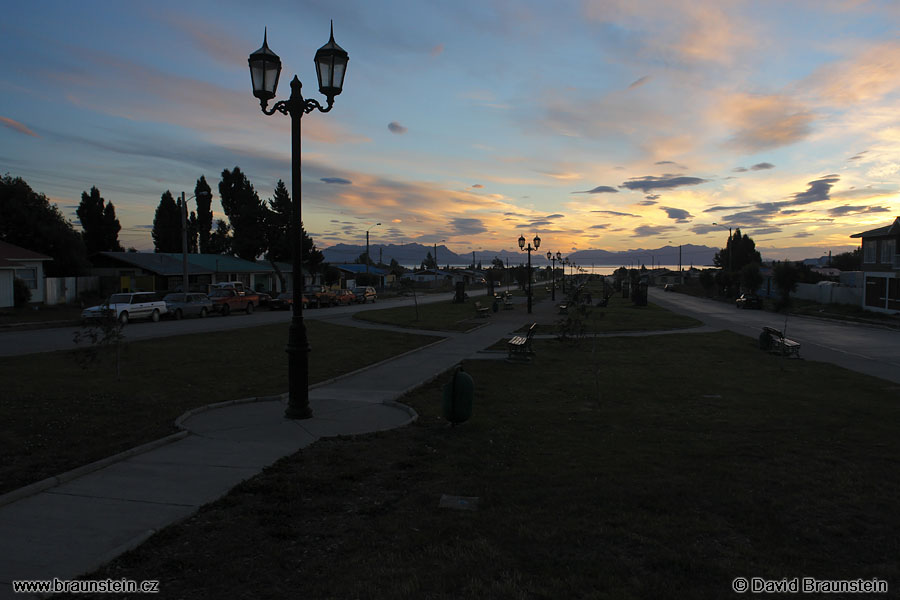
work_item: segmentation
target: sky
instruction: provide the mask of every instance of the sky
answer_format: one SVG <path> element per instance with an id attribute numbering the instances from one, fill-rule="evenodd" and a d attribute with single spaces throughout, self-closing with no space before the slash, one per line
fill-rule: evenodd
<path id="1" fill-rule="evenodd" d="M 73 222 L 81 194 L 95 185 L 116 208 L 122 245 L 150 251 L 153 214 L 164 191 L 190 194 L 202 174 L 213 188 L 215 218 L 224 217 L 216 190 L 223 169 L 242 168 L 263 200 L 270 198 L 279 178 L 291 186 L 290 118 L 263 115 L 251 90 L 247 56 L 262 45 L 264 31 L 283 64 L 277 99 L 287 99 L 294 74 L 304 83 L 303 95 L 321 101 L 312 56 L 327 40 L 332 19 L 335 39 L 350 55 L 344 89 L 329 114 L 314 112 L 302 118 L 302 208 L 304 225 L 321 249 L 340 243 L 373 244 L 440 243 L 456 252 L 516 250 L 519 235 L 542 237 L 541 251 L 622 250 L 684 244 L 725 245 L 729 226 L 752 236 L 765 258 L 804 258 L 853 249 L 851 234 L 891 223 L 900 209 L 900 3 L 859 0 L 593 0 L 315 1 L 48 1 L 6 3 L 0 28 L 0 172 L 24 178 L 37 192 L 46 194 Z"/>

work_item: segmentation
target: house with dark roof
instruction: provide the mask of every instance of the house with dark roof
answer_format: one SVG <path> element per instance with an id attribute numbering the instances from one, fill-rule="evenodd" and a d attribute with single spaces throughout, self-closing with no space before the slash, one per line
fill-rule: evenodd
<path id="1" fill-rule="evenodd" d="M 875 229 L 851 235 L 851 238 L 861 239 L 862 270 L 864 275 L 863 307 L 868 310 L 893 313 L 900 313 L 900 217 L 896 217 L 892 224 Z"/>
<path id="2" fill-rule="evenodd" d="M 0 308 L 14 307 L 14 279 L 19 279 L 25 282 L 31 293 L 30 302 L 37 303 L 44 302 L 44 274 L 43 263 L 53 259 L 50 257 L 0 240 Z"/>
<path id="3" fill-rule="evenodd" d="M 383 289 L 385 285 L 389 285 L 396 278 L 393 274 L 384 269 L 369 265 L 367 270 L 366 264 L 348 263 L 333 265 L 341 272 L 341 288 L 351 288 L 361 284 L 357 282 L 358 277 L 367 273 L 372 277 L 377 277 L 379 281 L 378 286 Z"/>

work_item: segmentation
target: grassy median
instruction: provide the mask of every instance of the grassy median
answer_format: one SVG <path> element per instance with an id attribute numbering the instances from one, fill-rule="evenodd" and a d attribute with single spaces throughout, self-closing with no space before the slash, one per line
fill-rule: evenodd
<path id="1" fill-rule="evenodd" d="M 900 513 L 895 509 L 900 490 L 897 385 L 821 363 L 785 359 L 760 352 L 752 339 L 724 332 L 594 340 L 574 345 L 538 340 L 532 364 L 472 360 L 464 365 L 477 385 L 472 420 L 452 428 L 440 416 L 441 379 L 403 399 L 422 415 L 418 422 L 401 430 L 351 438 L 323 440 L 278 463 L 181 524 L 169 528 L 88 578 L 161 579 L 162 594 L 185 599 L 212 597 L 399 598 L 731 598 L 731 581 L 738 576 L 777 579 L 807 576 L 832 579 L 886 579 L 893 588 L 900 580 Z M 480 498 L 474 512 L 438 508 L 442 494 Z"/>
<path id="2" fill-rule="evenodd" d="M 474 299 L 470 299 L 463 303 L 455 303 L 451 301 L 445 301 L 375 310 L 362 311 L 354 314 L 354 318 L 371 322 L 402 327 L 438 331 L 467 331 L 479 325 L 475 303 L 479 302 L 481 306 L 490 308 L 493 299 L 485 296 Z"/>
<path id="3" fill-rule="evenodd" d="M 0 494 L 175 432 L 173 421 L 187 410 L 206 404 L 249 397 L 279 394 L 287 391 L 287 323 L 229 331 L 196 334 L 127 343 L 123 345 L 120 380 L 115 379 L 115 369 L 109 353 L 95 366 L 83 370 L 72 352 L 45 353 L 0 359 L 0 379 L 3 383 L 3 400 L 0 404 Z M 305 321 L 312 350 L 310 357 L 310 383 L 326 380 L 434 341 L 433 337 L 338 326 L 314 320 Z"/>

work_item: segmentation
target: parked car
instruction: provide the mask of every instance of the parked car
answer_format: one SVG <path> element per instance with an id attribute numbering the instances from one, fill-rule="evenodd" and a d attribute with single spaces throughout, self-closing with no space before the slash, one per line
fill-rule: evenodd
<path id="1" fill-rule="evenodd" d="M 304 301 L 310 306 L 318 307 L 327 306 L 333 306 L 336 302 L 336 296 L 334 292 L 322 285 L 307 285 L 303 293 Z"/>
<path id="2" fill-rule="evenodd" d="M 291 309 L 293 305 L 293 291 L 287 291 L 279 294 L 275 297 L 271 299 L 268 306 L 270 310 L 278 310 L 285 309 L 283 310 Z M 308 305 L 308 300 L 306 296 L 302 296 L 302 303 L 304 310 Z"/>
<path id="3" fill-rule="evenodd" d="M 186 294 L 178 293 L 173 293 L 165 296 L 163 300 L 165 301 L 168 313 L 166 313 L 178 320 L 188 316 L 193 316 L 204 318 L 213 311 L 213 307 L 212 302 L 206 294 L 196 293 L 190 293 Z"/>
<path id="4" fill-rule="evenodd" d="M 352 291 L 356 298 L 355 301 L 359 303 L 366 303 L 370 301 L 374 303 L 376 300 L 377 296 L 375 288 L 370 286 L 355 287 Z"/>
<path id="5" fill-rule="evenodd" d="M 356 301 L 356 297 L 353 291 L 346 289 L 341 289 L 336 295 L 336 303 L 339 305 L 349 305 Z"/>
<path id="6" fill-rule="evenodd" d="M 738 298 L 736 300 L 736 308 L 755 309 L 762 309 L 762 300 L 757 295 L 751 294 L 743 294 Z"/>
<path id="7" fill-rule="evenodd" d="M 166 303 L 154 292 L 127 292 L 123 293 L 112 294 L 104 304 L 85 309 L 81 315 L 82 320 L 88 321 L 100 318 L 113 316 L 123 324 L 127 324 L 131 319 L 140 318 L 148 318 L 154 322 L 158 322 L 161 316 L 167 312 Z"/>
<path id="8" fill-rule="evenodd" d="M 669 283 L 665 285 L 663 289 L 668 292 L 675 291 L 677 291 L 678 287 L 677 284 Z"/>
<path id="9" fill-rule="evenodd" d="M 213 312 L 219 312 L 224 316 L 229 315 L 232 311 L 243 310 L 248 314 L 252 313 L 256 304 L 258 303 L 258 295 L 253 292 L 243 292 L 231 287 L 217 287 L 212 289 L 209 297 L 212 303 Z"/>
<path id="10" fill-rule="evenodd" d="M 267 292 L 261 291 L 256 292 L 258 299 L 258 306 L 264 306 L 268 307 L 273 298 L 273 296 Z"/>

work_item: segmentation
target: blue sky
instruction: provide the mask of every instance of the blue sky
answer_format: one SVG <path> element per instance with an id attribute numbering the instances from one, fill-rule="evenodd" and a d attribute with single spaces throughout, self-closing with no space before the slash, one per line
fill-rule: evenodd
<path id="1" fill-rule="evenodd" d="M 351 54 L 344 90 L 330 113 L 303 117 L 303 219 L 319 246 L 364 242 L 367 228 L 374 243 L 443 242 L 455 251 L 514 249 L 517 237 L 539 234 L 549 250 L 654 248 L 672 242 L 723 245 L 727 226 L 742 228 L 770 258 L 814 256 L 855 246 L 852 233 L 889 223 L 900 214 L 900 38 L 900 4 L 868 1 L 596 0 L 553 2 L 458 0 L 451 2 L 32 2 L 6 6 L 0 30 L 0 172 L 22 177 L 72 217 L 82 192 L 95 185 L 117 207 L 123 245 L 151 250 L 149 228 L 162 192 L 191 194 L 198 177 L 204 174 L 215 191 L 223 168 L 242 167 L 263 199 L 270 197 L 279 177 L 290 185 L 290 119 L 262 115 L 250 89 L 247 56 L 261 45 L 263 32 L 284 63 L 278 99 L 289 95 L 288 81 L 297 73 L 308 97 L 319 98 L 312 56 L 328 39 L 329 20 L 334 19 L 335 40 Z"/>

